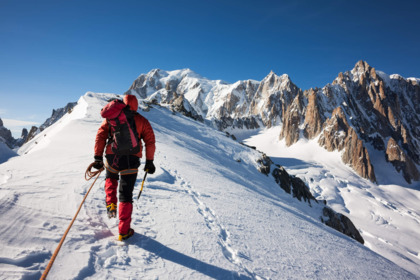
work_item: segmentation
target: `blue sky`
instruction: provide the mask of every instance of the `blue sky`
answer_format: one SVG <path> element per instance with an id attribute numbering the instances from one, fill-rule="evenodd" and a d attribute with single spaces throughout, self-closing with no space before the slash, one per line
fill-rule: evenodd
<path id="1" fill-rule="evenodd" d="M 170 70 L 188 68 L 210 79 L 220 79 L 229 82 L 248 79 L 261 80 L 272 70 L 279 75 L 287 73 L 299 88 L 322 87 L 333 80 L 339 73 L 352 69 L 358 60 L 365 60 L 372 66 L 389 74 L 397 73 L 405 77 L 420 77 L 420 22 L 419 17 L 420 1 L 326 1 L 322 0 L 282 1 L 230 1 L 226 0 L 200 1 L 120 1 L 4 0 L 0 0 L 0 117 L 7 120 L 6 125 L 12 120 L 41 123 L 51 115 L 52 109 L 63 107 L 69 102 L 77 101 L 86 91 L 124 93 L 138 76 L 155 68 Z M 17 137 L 20 132 L 13 131 Z"/>

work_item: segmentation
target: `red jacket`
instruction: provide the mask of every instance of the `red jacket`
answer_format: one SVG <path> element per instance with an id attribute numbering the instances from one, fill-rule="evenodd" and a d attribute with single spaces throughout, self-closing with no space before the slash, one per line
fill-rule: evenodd
<path id="1" fill-rule="evenodd" d="M 154 132 L 148 120 L 139 114 L 136 114 L 134 117 L 138 134 L 143 141 L 145 145 L 146 149 L 146 160 L 153 160 L 155 151 L 155 137 Z M 106 119 L 105 119 L 98 130 L 95 141 L 95 145 L 94 152 L 95 156 L 102 156 L 106 145 L 106 154 L 113 154 L 110 144 L 107 145 L 107 141 L 109 137 L 109 125 Z M 131 110 L 136 111 L 138 107 L 138 101 L 136 97 L 132 95 L 125 95 L 123 100 L 125 104 L 129 105 Z M 140 159 L 142 156 L 142 145 L 140 146 L 140 152 L 136 154 Z"/>

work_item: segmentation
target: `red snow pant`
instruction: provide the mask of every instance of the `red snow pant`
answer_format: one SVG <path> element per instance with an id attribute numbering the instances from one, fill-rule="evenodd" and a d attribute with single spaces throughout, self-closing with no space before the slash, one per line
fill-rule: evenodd
<path id="1" fill-rule="evenodd" d="M 137 170 L 140 165 L 140 159 L 136 156 L 132 155 L 128 156 L 106 155 L 107 163 L 105 164 L 106 168 L 106 179 L 105 183 L 106 203 L 107 205 L 111 203 L 117 204 L 117 188 L 118 188 L 119 210 L 119 234 L 126 234 L 130 231 L 131 217 L 133 208 L 132 203 L 133 191 L 137 177 Z M 118 187 L 118 181 L 120 178 L 120 183 Z M 131 170 L 128 173 L 127 170 Z"/>

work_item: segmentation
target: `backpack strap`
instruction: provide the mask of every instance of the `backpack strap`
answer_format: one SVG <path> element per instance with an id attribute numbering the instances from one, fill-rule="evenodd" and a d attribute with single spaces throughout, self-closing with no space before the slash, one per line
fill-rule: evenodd
<path id="1" fill-rule="evenodd" d="M 113 141 L 112 133 L 111 132 L 111 125 L 107 119 L 106 121 L 108 125 L 108 135 L 107 144 L 111 144 Z"/>

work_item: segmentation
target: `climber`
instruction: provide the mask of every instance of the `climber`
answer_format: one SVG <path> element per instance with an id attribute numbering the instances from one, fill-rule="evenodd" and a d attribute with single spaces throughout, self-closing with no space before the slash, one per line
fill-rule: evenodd
<path id="1" fill-rule="evenodd" d="M 95 141 L 94 154 L 95 163 L 93 167 L 99 169 L 105 166 L 106 170 L 106 179 L 105 183 L 106 203 L 107 213 L 109 218 L 115 218 L 117 210 L 117 203 L 119 199 L 119 235 L 118 240 L 124 240 L 130 237 L 134 234 L 134 230 L 130 226 L 133 207 L 132 202 L 133 191 L 136 180 L 142 154 L 142 139 L 145 145 L 145 156 L 146 160 L 145 164 L 144 171 L 151 174 L 155 173 L 155 167 L 153 162 L 155 150 L 155 137 L 154 132 L 148 120 L 137 112 L 138 106 L 138 101 L 136 97 L 132 95 L 125 95 L 122 102 L 119 100 L 114 100 L 102 109 L 101 114 L 105 119 L 98 130 Z M 129 146 L 129 152 L 120 152 L 120 147 L 126 147 Z M 106 162 L 103 161 L 103 154 L 105 149 Z M 120 183 L 118 188 L 118 181 L 120 178 Z M 117 187 L 119 195 L 117 199 Z M 138 145 L 132 149 L 133 145 Z"/>

